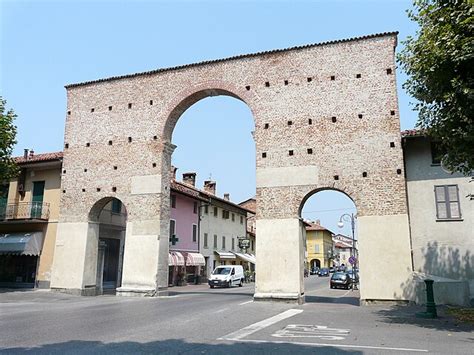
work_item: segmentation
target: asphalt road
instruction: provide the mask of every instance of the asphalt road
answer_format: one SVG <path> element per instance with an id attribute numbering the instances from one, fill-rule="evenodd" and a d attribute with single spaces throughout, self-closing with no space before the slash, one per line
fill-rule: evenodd
<path id="1" fill-rule="evenodd" d="M 329 279 L 310 276 L 306 281 L 306 295 L 307 303 L 301 306 L 277 302 L 252 302 L 253 284 L 229 289 L 210 289 L 205 285 L 170 288 L 170 296 L 157 298 L 135 298 L 117 297 L 110 295 L 98 297 L 80 297 L 42 291 L 0 292 L 0 352 L 15 353 L 28 351 L 35 353 L 117 353 L 204 354 L 208 353 L 227 354 L 279 354 L 298 353 L 349 354 L 412 353 L 468 354 L 472 352 L 474 336 L 472 327 L 458 325 L 446 317 L 436 320 L 422 320 L 412 316 L 420 308 L 404 307 L 358 307 L 358 291 L 346 290 L 329 290 Z"/>

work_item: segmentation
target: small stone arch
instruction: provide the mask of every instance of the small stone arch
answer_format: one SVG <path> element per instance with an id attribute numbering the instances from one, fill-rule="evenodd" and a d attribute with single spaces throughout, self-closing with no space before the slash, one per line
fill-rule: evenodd
<path id="1" fill-rule="evenodd" d="M 164 115 L 166 118 L 161 137 L 163 143 L 171 143 L 173 130 L 177 122 L 183 113 L 194 104 L 207 97 L 218 96 L 229 96 L 237 99 L 245 103 L 250 109 L 255 122 L 256 120 L 254 104 L 255 100 L 255 95 L 244 87 L 238 87 L 237 85 L 222 81 L 216 80 L 212 80 L 193 85 L 186 88 L 176 95 L 176 97 L 168 104 L 164 110 Z"/>
<path id="2" fill-rule="evenodd" d="M 309 198 L 318 193 L 324 191 L 332 191 L 339 192 L 343 194 L 349 198 L 354 204 L 356 209 L 359 211 L 357 201 L 356 194 L 354 193 L 350 193 L 350 189 L 345 187 L 320 187 L 318 188 L 312 189 L 308 192 L 306 193 L 302 199 L 298 209 L 298 216 L 301 217 L 302 215 L 302 211 L 305 204 Z"/>

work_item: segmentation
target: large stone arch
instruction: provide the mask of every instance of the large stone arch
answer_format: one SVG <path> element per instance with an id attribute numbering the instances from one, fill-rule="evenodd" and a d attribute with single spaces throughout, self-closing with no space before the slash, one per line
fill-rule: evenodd
<path id="1" fill-rule="evenodd" d="M 171 143 L 172 132 L 178 118 L 189 106 L 207 96 L 228 95 L 244 101 L 251 109 L 255 123 L 257 193 L 257 271 L 255 299 L 304 300 L 303 275 L 303 228 L 299 215 L 300 204 L 310 191 L 325 187 L 336 188 L 352 196 L 359 210 L 359 236 L 367 240 L 365 253 L 370 263 L 378 263 L 380 272 L 368 274 L 361 298 L 367 300 L 404 298 L 401 286 L 408 279 L 411 265 L 408 222 L 395 75 L 394 51 L 396 44 L 395 32 L 241 56 L 70 85 L 66 87 L 68 96 L 64 154 L 61 205 L 52 288 L 82 289 L 88 286 L 82 280 L 88 279 L 86 268 L 81 268 L 66 281 L 67 259 L 85 260 L 84 249 L 75 246 L 90 243 L 87 236 L 88 206 L 105 195 L 118 196 L 126 202 L 128 210 L 127 235 L 128 256 L 126 262 L 121 294 L 154 293 L 167 288 L 169 237 L 169 168 L 174 147 Z"/>

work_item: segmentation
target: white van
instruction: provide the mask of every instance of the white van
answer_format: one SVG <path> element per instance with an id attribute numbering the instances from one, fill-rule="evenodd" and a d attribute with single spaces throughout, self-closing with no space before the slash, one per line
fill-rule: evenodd
<path id="1" fill-rule="evenodd" d="M 242 265 L 222 265 L 217 267 L 216 267 L 209 277 L 208 282 L 210 288 L 214 288 L 215 286 L 219 286 L 230 287 L 234 285 L 238 285 L 239 287 L 243 287 L 244 278 L 244 274 Z"/>

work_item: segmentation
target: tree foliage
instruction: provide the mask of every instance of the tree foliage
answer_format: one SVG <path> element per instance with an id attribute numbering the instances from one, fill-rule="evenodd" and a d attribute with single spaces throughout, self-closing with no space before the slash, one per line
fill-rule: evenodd
<path id="1" fill-rule="evenodd" d="M 16 176 L 18 172 L 18 168 L 11 156 L 13 149 L 13 147 L 16 143 L 16 127 L 13 123 L 16 117 L 14 111 L 10 109 L 5 113 L 6 100 L 0 97 L 0 184 L 5 182 Z"/>
<path id="2" fill-rule="evenodd" d="M 414 9 L 408 11 L 409 18 L 418 23 L 419 27 L 415 37 L 409 37 L 403 42 L 404 48 L 398 56 L 398 62 L 410 78 L 402 85 L 417 101 L 414 106 L 419 115 L 416 127 L 427 131 L 428 135 L 437 142 L 446 154 L 442 163 L 452 171 L 458 171 L 467 175 L 474 171 L 474 54 L 474 0 L 414 0 Z"/>

